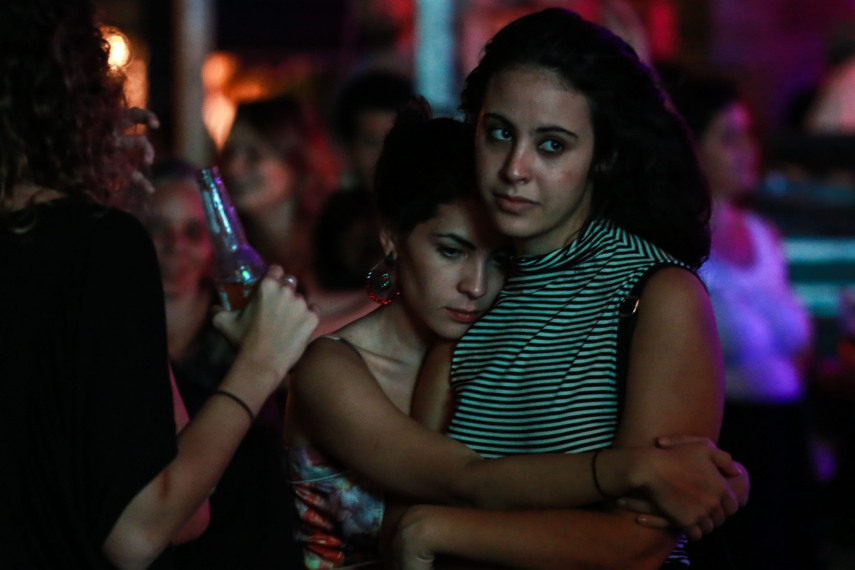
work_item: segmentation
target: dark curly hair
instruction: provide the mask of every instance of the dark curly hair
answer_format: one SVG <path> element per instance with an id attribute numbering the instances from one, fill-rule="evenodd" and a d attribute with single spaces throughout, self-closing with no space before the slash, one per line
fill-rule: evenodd
<path id="1" fill-rule="evenodd" d="M 112 191 L 126 184 L 132 168 L 130 160 L 116 145 L 116 123 L 121 109 L 125 107 L 122 78 L 108 68 L 108 45 L 95 23 L 93 6 L 89 0 L 4 0 L 0 5 L 0 214 L 4 214 L 16 184 L 27 183 L 59 191 L 69 196 L 105 202 Z"/>
<path id="2" fill-rule="evenodd" d="M 440 205 L 449 203 L 458 199 L 477 196 L 471 128 L 466 124 L 450 118 L 431 118 L 430 107 L 421 99 L 404 107 L 400 112 L 393 127 L 385 138 L 383 149 L 377 164 L 375 176 L 375 198 L 380 219 L 388 229 L 401 236 L 409 235 L 415 226 L 434 217 Z"/>
<path id="3" fill-rule="evenodd" d="M 595 137 L 595 150 L 588 176 L 592 184 L 592 209 L 588 221 L 601 217 L 610 219 L 625 229 L 650 241 L 693 268 L 699 267 L 708 255 L 710 242 L 709 230 L 710 198 L 706 182 L 697 161 L 692 143 L 681 117 L 672 110 L 652 70 L 640 61 L 632 48 L 612 32 L 567 10 L 551 8 L 519 18 L 498 32 L 486 46 L 479 64 L 467 77 L 462 95 L 461 109 L 470 123 L 476 123 L 490 78 L 511 66 L 535 67 L 554 73 L 571 87 L 584 95 L 588 103 Z"/>

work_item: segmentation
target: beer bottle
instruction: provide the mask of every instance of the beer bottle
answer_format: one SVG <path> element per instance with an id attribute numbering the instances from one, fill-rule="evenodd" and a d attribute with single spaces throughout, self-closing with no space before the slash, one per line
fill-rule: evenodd
<path id="1" fill-rule="evenodd" d="M 217 166 L 200 169 L 197 174 L 197 183 L 200 190 L 208 230 L 214 253 L 214 280 L 222 304 L 226 310 L 237 310 L 245 306 L 251 297 L 257 282 L 266 274 L 267 266 L 259 255 L 247 242 L 243 228 L 220 176 Z"/>

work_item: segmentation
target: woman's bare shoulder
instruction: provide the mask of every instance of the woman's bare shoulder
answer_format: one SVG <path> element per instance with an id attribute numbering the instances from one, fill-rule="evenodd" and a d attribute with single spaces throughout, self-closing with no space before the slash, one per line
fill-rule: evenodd
<path id="1" fill-rule="evenodd" d="M 708 305 L 709 299 L 706 289 L 699 277 L 690 270 L 679 267 L 666 267 L 652 275 L 642 291 L 641 304 L 649 313 L 654 312 L 666 315 L 673 312 L 677 312 L 692 308 L 696 310 L 702 309 Z"/>
<path id="2" fill-rule="evenodd" d="M 308 374 L 314 371 L 321 372 L 331 369 L 339 369 L 343 366 L 352 367 L 366 367 L 364 362 L 356 347 L 350 341 L 343 337 L 334 335 L 326 335 L 314 339 L 307 347 L 293 371 L 295 376 Z"/>

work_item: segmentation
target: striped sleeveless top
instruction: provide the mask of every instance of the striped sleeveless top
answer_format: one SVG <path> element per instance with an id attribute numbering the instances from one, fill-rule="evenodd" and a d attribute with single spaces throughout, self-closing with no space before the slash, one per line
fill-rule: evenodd
<path id="1" fill-rule="evenodd" d="M 585 452 L 612 445 L 618 420 L 617 362 L 618 307 L 644 272 L 656 263 L 680 263 L 659 248 L 604 219 L 591 223 L 580 237 L 565 248 L 544 255 L 515 257 L 512 272 L 494 307 L 471 328 L 458 343 L 452 362 L 451 381 L 457 408 L 447 433 L 487 458 L 516 454 L 553 452 L 562 453 Z M 679 547 L 671 557 L 687 561 Z"/>

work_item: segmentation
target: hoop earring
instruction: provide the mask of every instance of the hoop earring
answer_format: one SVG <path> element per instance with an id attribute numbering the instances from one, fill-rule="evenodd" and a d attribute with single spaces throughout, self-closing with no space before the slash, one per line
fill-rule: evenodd
<path id="1" fill-rule="evenodd" d="M 365 288 L 370 298 L 381 305 L 385 305 L 391 302 L 400 292 L 393 280 L 392 273 L 395 259 L 391 252 L 386 257 L 371 268 L 366 277 L 365 282 Z"/>

